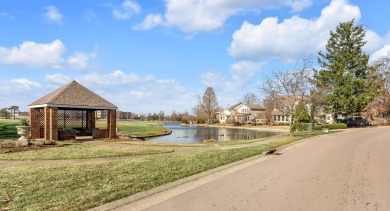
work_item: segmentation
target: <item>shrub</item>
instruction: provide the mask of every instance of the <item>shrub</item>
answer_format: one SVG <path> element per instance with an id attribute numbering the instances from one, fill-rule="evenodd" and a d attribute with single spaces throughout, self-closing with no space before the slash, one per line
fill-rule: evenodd
<path id="1" fill-rule="evenodd" d="M 344 123 L 336 123 L 338 124 L 333 124 L 319 125 L 315 125 L 315 130 L 322 130 L 322 128 L 328 128 L 329 130 L 338 129 L 346 129 L 347 127 L 348 126 Z"/>
<path id="2" fill-rule="evenodd" d="M 25 118 L 20 120 L 20 125 L 23 126 L 29 126 L 29 122 L 28 119 Z"/>
<path id="3" fill-rule="evenodd" d="M 205 120 L 201 118 L 199 118 L 195 121 L 197 121 L 197 124 L 204 124 L 205 122 Z"/>
<path id="4" fill-rule="evenodd" d="M 234 122 L 234 126 L 240 126 L 243 125 L 239 122 Z"/>

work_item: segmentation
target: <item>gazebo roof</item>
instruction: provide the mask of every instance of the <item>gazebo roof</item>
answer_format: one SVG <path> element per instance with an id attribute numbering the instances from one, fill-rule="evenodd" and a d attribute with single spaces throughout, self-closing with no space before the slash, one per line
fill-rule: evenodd
<path id="1" fill-rule="evenodd" d="M 72 82 L 65 85 L 34 102 L 29 105 L 30 108 L 44 107 L 47 106 L 54 107 L 71 108 L 94 109 L 117 109 L 117 107 L 103 98 L 91 91 L 74 80 Z"/>

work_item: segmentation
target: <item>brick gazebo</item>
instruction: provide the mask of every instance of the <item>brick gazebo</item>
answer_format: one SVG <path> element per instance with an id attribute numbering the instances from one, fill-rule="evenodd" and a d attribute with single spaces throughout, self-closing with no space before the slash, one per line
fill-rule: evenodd
<path id="1" fill-rule="evenodd" d="M 93 138 L 116 138 L 116 106 L 99 96 L 75 81 L 72 82 L 63 86 L 29 105 L 30 111 L 30 116 L 31 134 L 32 138 L 43 138 L 46 140 L 59 140 L 74 139 L 78 136 L 93 136 Z M 107 129 L 100 129 L 95 126 L 95 111 L 107 111 Z"/>

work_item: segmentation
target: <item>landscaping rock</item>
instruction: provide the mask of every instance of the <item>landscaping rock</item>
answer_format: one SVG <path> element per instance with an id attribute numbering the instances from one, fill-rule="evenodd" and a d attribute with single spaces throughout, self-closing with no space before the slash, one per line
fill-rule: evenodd
<path id="1" fill-rule="evenodd" d="M 17 146 L 23 147 L 27 147 L 29 145 L 29 141 L 25 140 L 17 140 L 16 143 Z"/>
<path id="2" fill-rule="evenodd" d="M 214 139 L 206 139 L 202 141 L 202 143 L 215 142 L 217 141 Z"/>

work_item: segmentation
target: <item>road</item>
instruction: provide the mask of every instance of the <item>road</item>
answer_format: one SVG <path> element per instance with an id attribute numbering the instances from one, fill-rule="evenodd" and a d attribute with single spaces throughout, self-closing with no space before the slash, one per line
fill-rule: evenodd
<path id="1" fill-rule="evenodd" d="M 280 155 L 274 155 L 268 159 L 216 178 L 202 184 L 180 191 L 180 187 L 157 196 L 153 196 L 131 203 L 116 210 L 135 210 L 142 209 L 150 211 L 155 210 L 184 210 L 188 211 L 195 210 L 390 210 L 390 127 L 377 127 L 379 128 L 353 129 L 345 132 L 321 136 L 303 142 L 296 145 Z"/>

